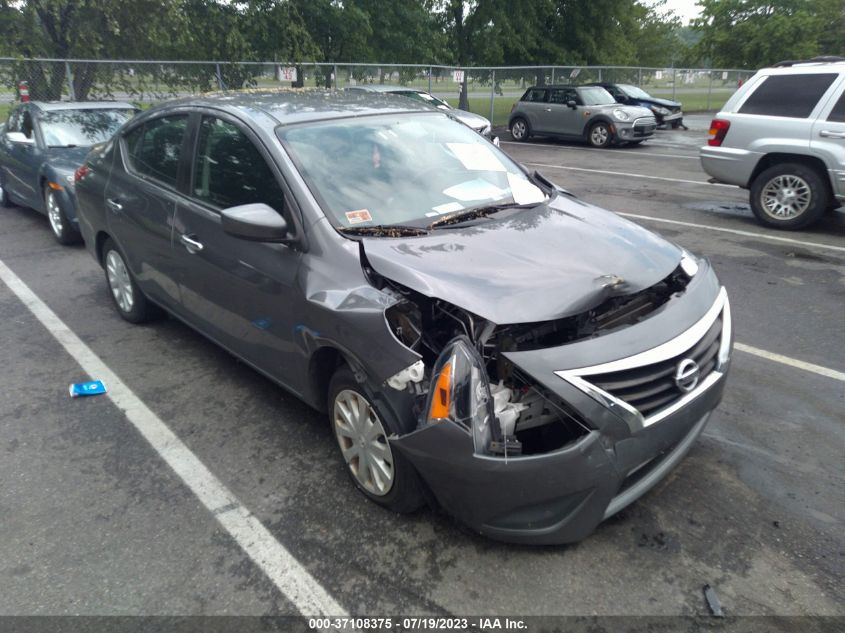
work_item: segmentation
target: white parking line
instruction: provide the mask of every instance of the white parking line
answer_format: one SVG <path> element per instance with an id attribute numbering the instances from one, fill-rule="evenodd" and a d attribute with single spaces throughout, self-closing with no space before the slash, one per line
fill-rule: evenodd
<path id="1" fill-rule="evenodd" d="M 699 160 L 698 156 L 685 155 L 679 154 L 667 154 L 647 152 L 643 149 L 633 150 L 628 151 L 613 149 L 603 149 L 587 147 L 575 147 L 538 143 L 532 142 L 529 144 L 511 141 L 499 141 L 503 145 L 510 145 L 521 146 L 527 149 L 535 147 L 556 149 L 581 152 L 588 151 L 606 153 L 612 153 L 621 157 L 636 157 L 640 156 L 652 157 L 679 158 L 693 160 Z"/>
<path id="2" fill-rule="evenodd" d="M 845 372 L 841 372 L 836 370 L 810 363 L 740 343 L 734 343 L 734 349 L 763 358 L 770 361 L 779 363 L 840 381 L 845 383 Z"/>
<path id="3" fill-rule="evenodd" d="M 534 166 L 557 169 L 572 171 L 588 172 L 601 174 L 663 181 L 688 184 L 699 185 L 710 187 L 725 187 L 737 189 L 734 185 L 730 185 L 721 183 L 711 183 L 704 181 L 671 178 L 624 172 L 620 172 L 587 168 L 527 162 L 523 164 Z"/>
<path id="4" fill-rule="evenodd" d="M 166 424 L 153 413 L 85 343 L 74 334 L 44 302 L 40 300 L 15 273 L 0 260 L 0 278 L 91 378 L 104 380 L 108 388 L 107 396 L 176 473 L 229 534 L 290 602 L 304 615 L 345 615 L 344 611 L 318 582 L 264 526 L 208 469 L 169 428 Z"/>
<path id="5" fill-rule="evenodd" d="M 798 245 L 810 248 L 825 249 L 840 252 L 845 252 L 845 247 L 820 243 L 811 242 L 756 232 L 720 227 L 644 215 L 621 212 L 616 213 L 621 216 L 636 219 L 683 226 L 756 238 Z"/>

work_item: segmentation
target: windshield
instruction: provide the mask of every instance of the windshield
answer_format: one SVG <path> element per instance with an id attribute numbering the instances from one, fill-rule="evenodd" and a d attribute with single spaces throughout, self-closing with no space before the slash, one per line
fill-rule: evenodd
<path id="1" fill-rule="evenodd" d="M 133 109 L 115 109 L 63 110 L 46 112 L 41 115 L 40 120 L 42 134 L 46 145 L 50 147 L 89 146 L 110 139 L 119 127 L 135 114 Z"/>
<path id="2" fill-rule="evenodd" d="M 634 98 L 651 99 L 651 96 L 646 92 L 640 88 L 632 85 L 621 84 L 617 86 L 620 90 L 628 96 Z"/>
<path id="3" fill-rule="evenodd" d="M 438 107 L 442 109 L 451 109 L 447 103 L 440 99 L 427 93 L 409 90 L 405 91 L 398 91 L 394 93 L 397 94 Z"/>
<path id="4" fill-rule="evenodd" d="M 277 133 L 330 220 L 337 228 L 408 224 L 425 227 L 441 215 L 455 213 L 470 208 L 502 203 L 533 204 L 547 199 L 545 193 L 528 179 L 522 170 L 498 148 L 466 126 L 436 112 L 354 118 L 283 128 Z"/>
<path id="5" fill-rule="evenodd" d="M 590 106 L 595 105 L 603 105 L 616 103 L 616 101 L 608 91 L 601 87 L 596 86 L 594 87 L 588 87 L 578 88 L 578 92 L 582 100 L 584 105 Z"/>

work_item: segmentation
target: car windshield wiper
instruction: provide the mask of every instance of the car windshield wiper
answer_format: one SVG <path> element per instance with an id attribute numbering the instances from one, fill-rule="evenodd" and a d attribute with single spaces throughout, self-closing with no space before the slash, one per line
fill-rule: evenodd
<path id="1" fill-rule="evenodd" d="M 519 204 L 515 202 L 510 203 L 488 204 L 462 210 L 439 218 L 433 222 L 428 227 L 429 230 L 451 226 L 488 216 L 499 211 L 510 209 L 523 209 L 532 208 L 542 203 Z"/>
<path id="2" fill-rule="evenodd" d="M 351 235 L 359 235 L 379 237 L 396 237 L 426 235 L 428 231 L 424 228 L 399 224 L 383 224 L 379 225 L 360 226 L 336 227 L 339 232 Z"/>
<path id="3" fill-rule="evenodd" d="M 76 144 L 69 144 L 67 145 L 50 145 L 47 147 L 52 148 L 75 148 L 79 146 Z"/>

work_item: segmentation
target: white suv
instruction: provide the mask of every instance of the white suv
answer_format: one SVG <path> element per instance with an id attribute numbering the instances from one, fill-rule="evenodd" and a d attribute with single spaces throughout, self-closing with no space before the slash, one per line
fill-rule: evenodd
<path id="1" fill-rule="evenodd" d="M 711 124 L 708 142 L 700 151 L 702 167 L 712 177 L 711 181 L 737 185 L 750 190 L 750 205 L 757 219 L 768 226 L 786 229 L 800 229 L 818 220 L 826 210 L 838 207 L 845 198 L 845 58 L 821 57 L 807 61 L 782 62 L 771 68 L 762 69 L 744 84 L 728 101 Z"/>

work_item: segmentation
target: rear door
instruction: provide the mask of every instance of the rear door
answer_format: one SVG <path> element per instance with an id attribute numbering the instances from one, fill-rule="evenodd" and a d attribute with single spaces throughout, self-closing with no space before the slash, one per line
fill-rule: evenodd
<path id="1" fill-rule="evenodd" d="M 7 141 L 5 148 L 9 158 L 4 176 L 4 180 L 9 191 L 26 206 L 40 210 L 43 208 L 38 180 L 38 169 L 40 164 L 44 159 L 44 151 L 38 142 L 32 110 L 30 106 L 23 105 L 19 110 L 9 130 L 23 133 L 33 143 L 15 143 Z"/>
<path id="2" fill-rule="evenodd" d="M 840 196 L 845 196 L 845 74 L 839 80 L 839 84 L 833 97 L 827 104 L 814 124 L 812 129 L 811 146 L 813 152 L 824 160 L 828 168 L 834 192 Z"/>
<path id="3" fill-rule="evenodd" d="M 196 118 L 197 131 L 187 195 L 181 196 L 177 206 L 174 241 L 182 298 L 181 309 L 187 319 L 212 339 L 266 373 L 288 384 L 297 383 L 288 374 L 301 366 L 301 356 L 294 342 L 305 299 L 296 283 L 301 251 L 294 245 L 255 242 L 234 237 L 224 232 L 221 225 L 221 211 L 226 208 L 253 203 L 265 203 L 285 217 L 290 228 L 296 225 L 291 214 L 296 213 L 292 199 L 279 172 L 259 137 L 240 121 L 226 114 L 210 112 Z"/>
<path id="4" fill-rule="evenodd" d="M 173 112 L 151 119 L 133 127 L 121 135 L 119 146 L 122 162 L 117 160 L 105 190 L 104 204 L 109 232 L 121 250 L 142 291 L 154 301 L 169 309 L 177 309 L 179 304 L 179 288 L 174 276 L 172 238 L 178 182 L 181 176 L 180 167 L 188 143 L 187 134 L 189 116 L 187 112 Z"/>

